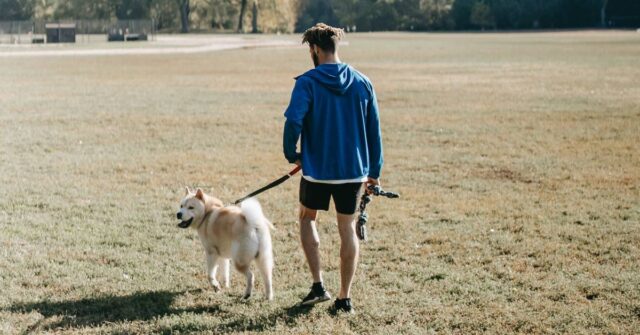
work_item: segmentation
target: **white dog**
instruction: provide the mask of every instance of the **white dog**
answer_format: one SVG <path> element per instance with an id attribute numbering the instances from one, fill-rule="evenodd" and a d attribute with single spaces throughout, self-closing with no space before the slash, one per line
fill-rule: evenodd
<path id="1" fill-rule="evenodd" d="M 182 221 L 177 226 L 184 228 L 192 227 L 197 230 L 206 254 L 208 278 L 215 291 L 220 291 L 220 285 L 216 277 L 218 265 L 222 265 L 222 274 L 225 287 L 229 288 L 229 259 L 233 260 L 235 266 L 238 271 L 246 276 L 246 290 L 243 298 L 248 299 L 251 295 L 255 278 L 250 268 L 251 262 L 254 258 L 264 281 L 266 299 L 273 300 L 272 280 L 273 261 L 271 237 L 269 229 L 273 227 L 263 213 L 259 203 L 254 199 L 248 199 L 242 202 L 240 208 L 236 206 L 223 206 L 222 202 L 216 198 L 205 194 L 202 190 L 198 188 L 194 193 L 187 187 L 185 196 L 181 202 L 177 218 Z"/>

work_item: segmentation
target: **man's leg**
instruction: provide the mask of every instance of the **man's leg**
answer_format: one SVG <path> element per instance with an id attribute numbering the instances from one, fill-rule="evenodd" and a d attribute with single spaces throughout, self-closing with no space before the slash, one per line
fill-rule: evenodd
<path id="1" fill-rule="evenodd" d="M 343 299 L 350 298 L 350 291 L 358 260 L 359 254 L 359 243 L 355 229 L 355 214 L 349 214 L 351 215 L 337 213 L 337 217 L 340 239 L 341 239 L 340 260 L 341 285 L 338 299 Z"/>
<path id="2" fill-rule="evenodd" d="M 320 267 L 319 244 L 319 236 L 316 228 L 317 210 L 310 209 L 300 204 L 300 235 L 303 248 L 313 279 L 314 283 L 322 282 L 322 276 Z"/>
<path id="3" fill-rule="evenodd" d="M 319 249 L 319 236 L 316 228 L 317 210 L 327 210 L 329 206 L 330 194 L 328 190 L 324 185 L 315 183 L 309 182 L 302 178 L 300 185 L 300 234 L 302 245 L 313 279 L 313 284 L 310 292 L 302 301 L 302 305 L 310 306 L 331 299 L 330 295 L 323 286 Z"/>
<path id="4" fill-rule="evenodd" d="M 302 305 L 310 306 L 331 299 L 330 295 L 325 289 L 322 282 L 322 273 L 320 267 L 319 242 L 319 237 L 316 228 L 315 223 L 317 216 L 317 211 L 300 205 L 300 232 L 302 245 L 313 279 L 313 284 L 309 293 L 302 301 Z"/>

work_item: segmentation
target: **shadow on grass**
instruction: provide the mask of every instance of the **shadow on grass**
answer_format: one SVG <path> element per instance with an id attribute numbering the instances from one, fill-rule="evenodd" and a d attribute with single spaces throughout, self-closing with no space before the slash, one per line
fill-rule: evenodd
<path id="1" fill-rule="evenodd" d="M 271 330 L 275 327 L 278 322 L 291 326 L 295 325 L 299 316 L 308 314 L 312 308 L 296 304 L 278 312 L 266 315 L 253 319 L 237 319 L 217 327 L 216 333 L 232 333 L 252 331 L 253 332 L 261 332 Z"/>
<path id="2" fill-rule="evenodd" d="M 234 316 L 216 306 L 200 306 L 185 308 L 171 308 L 175 298 L 187 292 L 156 291 L 155 292 L 141 292 L 125 296 L 117 296 L 109 295 L 69 301 L 54 302 L 44 301 L 31 303 L 15 304 L 7 309 L 11 312 L 26 313 L 37 312 L 44 316 L 42 320 L 26 329 L 25 333 L 61 329 L 95 327 L 110 323 L 133 321 L 146 321 L 170 315 L 187 313 L 202 314 L 225 314 L 224 319 L 231 319 L 229 323 L 215 325 L 215 333 L 228 333 L 242 331 L 253 331 L 257 332 L 266 331 L 274 328 L 278 322 L 294 326 L 298 317 L 309 312 L 311 308 L 295 305 L 275 313 L 248 318 L 244 316 Z M 186 323 L 156 330 L 159 334 L 172 333 L 177 331 L 186 332 L 209 330 L 213 329 L 203 329 L 198 325 Z"/>
<path id="3" fill-rule="evenodd" d="M 44 301 L 31 303 L 16 304 L 10 307 L 8 311 L 26 313 L 37 312 L 44 316 L 42 320 L 26 329 L 28 333 L 40 328 L 47 330 L 62 328 L 76 328 L 97 326 L 107 323 L 112 323 L 126 321 L 143 321 L 167 315 L 187 313 L 221 313 L 219 306 L 184 308 L 170 308 L 176 297 L 187 292 L 155 291 L 157 292 L 141 292 L 125 296 L 119 296 L 109 295 L 78 300 L 55 302 Z"/>
<path id="4" fill-rule="evenodd" d="M 213 332 L 213 334 L 222 334 L 250 332 L 254 332 L 258 333 L 273 330 L 278 323 L 293 327 L 297 322 L 297 317 L 310 313 L 311 307 L 303 307 L 298 305 L 294 305 L 283 310 L 280 310 L 274 313 L 262 315 L 258 315 L 248 318 L 245 316 L 229 316 L 232 320 L 226 323 L 219 324 L 213 327 L 203 327 L 190 323 L 182 323 L 156 330 L 157 334 L 163 334 L 186 333 Z"/>

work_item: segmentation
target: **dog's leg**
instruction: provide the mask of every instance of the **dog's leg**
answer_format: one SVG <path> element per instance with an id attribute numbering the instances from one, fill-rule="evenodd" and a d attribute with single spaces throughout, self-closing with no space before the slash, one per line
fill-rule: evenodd
<path id="1" fill-rule="evenodd" d="M 263 280 L 265 287 L 265 297 L 268 301 L 273 299 L 272 281 L 273 263 L 271 255 L 263 255 L 261 254 L 256 261 L 258 267 L 262 275 Z"/>
<path id="2" fill-rule="evenodd" d="M 229 271 L 230 265 L 230 260 L 225 258 L 220 258 L 220 265 L 222 274 L 222 278 L 223 284 L 225 288 L 229 288 L 230 286 L 230 269 Z"/>
<path id="3" fill-rule="evenodd" d="M 247 281 L 246 284 L 246 288 L 245 293 L 243 297 L 243 299 L 247 299 L 251 297 L 254 280 L 254 276 L 252 272 L 249 268 L 249 264 L 241 265 L 237 262 L 235 265 L 238 271 L 246 276 Z"/>
<path id="4" fill-rule="evenodd" d="M 217 292 L 221 290 L 220 285 L 216 277 L 217 270 L 218 266 L 218 257 L 217 253 L 213 252 L 206 252 L 207 262 L 207 273 L 209 281 L 213 288 Z"/>

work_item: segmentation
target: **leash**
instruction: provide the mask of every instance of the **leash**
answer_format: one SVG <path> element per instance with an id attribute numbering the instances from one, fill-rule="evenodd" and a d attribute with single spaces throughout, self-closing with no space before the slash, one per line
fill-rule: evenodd
<path id="1" fill-rule="evenodd" d="M 236 205 L 249 198 L 257 195 L 281 184 L 287 180 L 301 170 L 301 166 L 297 166 L 287 174 L 274 181 L 263 187 L 235 201 L 233 204 Z"/>
<path id="2" fill-rule="evenodd" d="M 366 207 L 371 201 L 373 196 L 381 196 L 393 199 L 394 198 L 398 198 L 401 196 L 397 193 L 385 191 L 378 185 L 371 185 L 367 187 L 368 192 L 363 193 L 359 207 L 360 212 L 356 226 L 356 233 L 359 239 L 363 241 L 367 241 L 367 237 L 366 224 L 368 219 L 368 215 L 366 212 Z"/>

